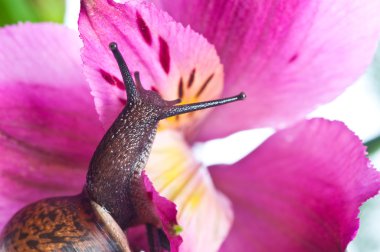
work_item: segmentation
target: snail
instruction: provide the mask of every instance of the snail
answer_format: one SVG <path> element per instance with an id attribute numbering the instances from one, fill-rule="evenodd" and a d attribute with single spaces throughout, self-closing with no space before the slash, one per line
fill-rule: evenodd
<path id="1" fill-rule="evenodd" d="M 131 251 L 125 232 L 127 228 L 142 224 L 146 224 L 150 251 L 170 250 L 167 238 L 161 229 L 162 224 L 157 216 L 152 212 L 152 203 L 148 198 L 141 176 L 149 155 L 159 121 L 168 117 L 216 106 L 244 99 L 244 92 L 232 97 L 204 102 L 179 105 L 180 99 L 169 101 L 163 100 L 157 92 L 146 90 L 142 87 L 138 72 L 134 73 L 134 81 L 116 43 L 112 42 L 109 46 L 119 66 L 127 94 L 127 102 L 124 108 L 103 137 L 96 149 L 90 162 L 85 184 L 83 190 L 79 195 L 44 199 L 29 205 L 18 211 L 6 225 L 0 235 L 0 251 Z"/>

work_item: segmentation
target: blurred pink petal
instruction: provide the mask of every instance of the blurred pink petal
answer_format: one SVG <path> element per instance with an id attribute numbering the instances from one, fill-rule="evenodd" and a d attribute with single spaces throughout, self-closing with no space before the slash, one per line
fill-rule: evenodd
<path id="1" fill-rule="evenodd" d="M 376 194 L 380 188 L 380 176 L 365 157 L 366 152 L 359 139 L 340 122 L 333 122 L 320 119 L 316 119 L 308 121 L 304 121 L 290 128 L 280 131 L 271 137 L 249 156 L 231 167 L 213 167 L 211 172 L 217 188 L 227 195 L 232 202 L 235 216 L 234 222 L 230 233 L 222 247 L 221 251 L 244 251 L 248 248 L 253 251 L 345 251 L 348 242 L 352 240 L 358 229 L 358 220 L 359 206 L 365 201 Z"/>
<path id="2" fill-rule="evenodd" d="M 100 125 L 88 87 L 81 72 L 81 65 L 79 50 L 81 43 L 76 33 L 62 26 L 50 24 L 21 24 L 0 29 L 1 44 L 0 49 L 0 154 L 0 229 L 13 213 L 26 204 L 39 199 L 59 195 L 68 195 L 80 192 L 83 186 L 85 173 L 90 159 L 103 131 Z"/>
<path id="3" fill-rule="evenodd" d="M 131 71 L 139 71 L 143 85 L 148 89 L 157 90 L 165 99 L 172 100 L 181 97 L 183 102 L 192 102 L 210 99 L 218 98 L 222 92 L 223 82 L 223 69 L 215 50 L 203 37 L 192 31 L 189 27 L 185 28 L 172 20 L 172 18 L 149 3 L 138 1 L 128 1 L 128 4 L 117 4 L 112 1 L 93 0 L 95 1 L 82 1 L 79 23 L 79 29 L 85 46 L 82 52 L 83 60 L 85 64 L 85 74 L 88 80 L 95 98 L 96 107 L 102 121 L 107 128 L 121 110 L 126 101 L 126 97 L 118 67 L 108 47 L 110 42 L 116 42 Z M 178 120 L 170 119 L 160 124 L 160 129 L 169 128 L 185 128 L 191 133 L 191 128 L 195 128 L 200 120 L 208 113 L 199 111 L 191 114 L 180 116 Z"/>
<path id="4" fill-rule="evenodd" d="M 195 31 L 199 32 L 215 45 L 225 69 L 225 82 L 224 95 L 231 95 L 244 90 L 248 97 L 244 103 L 218 108 L 209 117 L 201 133 L 200 139 L 208 139 L 224 136 L 242 129 L 267 126 L 282 127 L 312 111 L 316 106 L 330 101 L 356 80 L 371 61 L 379 39 L 380 25 L 380 17 L 378 13 L 380 6 L 380 0 L 365 1 L 365 5 L 362 0 L 312 1 L 286 0 L 277 1 L 237 0 L 230 1 L 224 0 L 203 1 L 199 0 L 156 0 L 169 14 L 185 25 L 189 24 Z M 232 117 L 237 122 L 226 127 L 220 127 Z"/>

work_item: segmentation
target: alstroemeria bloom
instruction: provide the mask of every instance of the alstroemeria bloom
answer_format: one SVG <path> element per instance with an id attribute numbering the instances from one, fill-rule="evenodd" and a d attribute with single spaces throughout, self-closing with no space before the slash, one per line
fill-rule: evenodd
<path id="1" fill-rule="evenodd" d="M 200 35 L 176 22 L 165 13 L 146 3 L 129 2 L 125 5 L 106 1 L 85 1 L 81 9 L 80 30 L 84 45 L 82 53 L 86 77 L 91 87 L 97 110 L 106 128 L 122 107 L 125 97 L 120 84 L 120 75 L 107 47 L 110 41 L 116 41 L 132 71 L 139 71 L 144 85 L 158 91 L 166 100 L 180 97 L 185 101 L 196 101 L 214 98 L 241 89 L 247 92 L 249 99 L 243 103 L 207 112 L 197 112 L 190 116 L 181 116 L 161 124 L 147 171 L 148 175 L 159 192 L 177 204 L 179 224 L 183 227 L 183 251 L 237 251 L 242 250 L 265 251 L 343 251 L 356 232 L 358 225 L 357 215 L 360 204 L 380 190 L 380 178 L 365 158 L 365 150 L 358 139 L 343 124 L 319 119 L 301 122 L 287 129 L 280 130 L 246 158 L 233 166 L 212 168 L 211 173 L 192 157 L 191 142 L 227 135 L 237 130 L 263 126 L 280 126 L 294 122 L 318 104 L 332 99 L 354 80 L 370 61 L 380 31 L 376 21 L 361 25 L 361 18 L 374 21 L 379 1 L 373 1 L 362 7 L 359 1 L 345 1 L 305 3 L 298 1 L 269 2 L 245 1 L 186 1 L 189 7 L 169 6 L 174 12 L 189 9 L 197 13 L 183 16 L 216 45 L 217 50 Z M 0 188 L 1 216 L 8 218 L 11 209 L 16 209 L 33 199 L 76 191 L 82 184 L 86 158 L 101 130 L 94 123 L 94 111 L 87 106 L 90 102 L 78 64 L 78 41 L 68 42 L 75 37 L 61 30 L 45 43 L 46 53 L 35 55 L 32 47 L 17 58 L 8 47 L 0 48 L 7 56 L 0 59 L 2 65 L 10 64 L 0 78 L 2 90 L 0 103 L 2 139 L 10 157 L 1 162 L 1 182 L 12 186 L 11 190 Z M 9 36 L 9 44 L 26 42 L 33 45 L 53 35 L 42 32 L 15 31 L 4 30 L 2 36 Z M 67 119 L 76 119 L 76 126 Z M 217 53 L 221 54 L 222 67 Z"/>
<path id="2" fill-rule="evenodd" d="M 0 64 L 3 70 L 0 74 L 0 218 L 0 233 L 13 214 L 26 205 L 41 199 L 59 196 L 77 195 L 83 190 L 87 169 L 92 155 L 101 138 L 105 133 L 96 114 L 92 96 L 81 70 L 80 50 L 81 42 L 77 33 L 59 25 L 47 24 L 24 24 L 0 29 L 1 44 L 0 49 Z M 177 251 L 182 239 L 175 231 L 177 223 L 175 205 L 158 194 L 145 174 L 142 177 L 149 199 L 153 202 L 153 211 L 162 222 L 162 227 L 168 238 L 172 251 Z M 140 246 L 140 240 L 131 238 L 128 246 Z M 50 238 L 41 238 L 40 243 L 51 242 Z M 26 242 L 34 236 L 22 238 Z M 0 250 L 4 249 L 0 240 Z M 51 218 L 47 214 L 44 218 Z"/>
<path id="3" fill-rule="evenodd" d="M 96 108 L 104 125 L 108 126 L 125 102 L 124 92 L 120 87 L 120 77 L 107 49 L 108 41 L 117 41 L 132 71 L 140 71 L 143 85 L 158 92 L 166 99 L 180 98 L 185 102 L 218 98 L 244 89 L 248 96 L 246 101 L 223 108 L 176 117 L 161 124 L 147 169 L 148 174 L 158 191 L 177 204 L 179 224 L 183 226 L 183 251 L 214 251 L 221 247 L 236 251 L 251 248 L 255 251 L 291 251 L 314 250 L 325 251 L 344 250 L 356 230 L 357 208 L 365 199 L 379 191 L 378 175 L 369 168 L 361 146 L 342 124 L 317 120 L 304 122 L 276 134 L 241 162 L 227 168 L 215 167 L 210 172 L 192 156 L 191 146 L 192 142 L 223 136 L 234 131 L 253 127 L 286 125 L 303 116 L 318 104 L 332 99 L 354 80 L 369 62 L 377 41 L 380 27 L 373 5 L 379 6 L 379 1 L 371 2 L 370 6 L 361 6 L 359 2 L 348 1 L 305 3 L 298 1 L 265 2 L 247 1 L 163 1 L 162 5 L 182 20 L 206 35 L 210 41 L 215 42 L 217 50 L 200 35 L 176 22 L 168 15 L 148 3 L 129 1 L 125 5 L 107 1 L 82 1 L 79 26 L 84 45 L 82 55 L 85 65 L 85 73 L 95 99 Z M 359 16 L 366 16 L 371 22 L 361 25 Z M 363 176 L 352 176 L 358 172 L 359 167 Z M 346 157 L 347 141 L 351 143 Z M 217 53 L 222 56 L 223 68 Z M 360 155 L 349 153 L 356 150 Z"/>

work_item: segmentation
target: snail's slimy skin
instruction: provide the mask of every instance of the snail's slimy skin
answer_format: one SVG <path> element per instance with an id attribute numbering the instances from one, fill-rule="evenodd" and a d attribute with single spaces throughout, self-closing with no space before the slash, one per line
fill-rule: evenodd
<path id="1" fill-rule="evenodd" d="M 141 177 L 142 171 L 146 165 L 159 121 L 164 118 L 241 100 L 246 96 L 242 93 L 233 97 L 211 101 L 175 106 L 180 100 L 170 101 L 163 100 L 156 92 L 143 89 L 137 72 L 135 76 L 136 84 L 133 80 L 115 42 L 109 46 L 119 66 L 126 89 L 128 101 L 124 108 L 100 142 L 90 162 L 86 183 L 82 193 L 76 196 L 45 199 L 32 204 L 25 207 L 15 214 L 5 227 L 0 236 L 0 251 L 130 251 L 127 239 L 123 231 L 132 226 L 143 224 L 147 226 L 150 251 L 159 251 L 167 247 L 162 243 L 156 244 L 151 236 L 157 235 L 162 236 L 160 219 L 155 215 L 151 201 L 148 197 Z"/>
<path id="2" fill-rule="evenodd" d="M 144 185 L 141 179 L 141 173 L 146 164 L 156 132 L 157 125 L 159 120 L 160 112 L 154 105 L 139 100 L 137 103 L 126 107 L 105 135 L 99 145 L 92 159 L 87 176 L 87 183 L 86 188 L 92 200 L 98 202 L 110 212 L 122 229 L 138 224 L 145 223 L 149 223 L 157 226 L 161 223 L 153 213 L 148 211 L 152 208 L 151 202 L 147 198 Z M 145 118 L 143 121 L 139 118 Z"/>

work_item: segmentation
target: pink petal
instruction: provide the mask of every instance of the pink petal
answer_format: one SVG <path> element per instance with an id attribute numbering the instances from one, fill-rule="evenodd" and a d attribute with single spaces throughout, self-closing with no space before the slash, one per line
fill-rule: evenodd
<path id="1" fill-rule="evenodd" d="M 183 239 L 183 243 L 181 247 L 181 252 L 192 252 L 217 251 L 226 237 L 231 226 L 233 217 L 231 205 L 227 198 L 215 188 L 207 169 L 198 162 L 194 157 L 190 147 L 185 140 L 183 134 L 173 131 L 168 130 L 157 134 L 148 163 L 146 170 L 156 189 L 161 195 L 174 202 L 177 206 L 178 212 L 177 216 L 178 222 L 182 229 L 181 235 Z"/>
<path id="2" fill-rule="evenodd" d="M 85 64 L 85 74 L 90 84 L 98 112 L 102 121 L 107 127 L 114 119 L 122 108 L 126 101 L 126 97 L 118 67 L 114 58 L 108 46 L 111 41 L 116 42 L 131 71 L 139 71 L 144 86 L 148 89 L 157 90 L 166 100 L 173 100 L 183 96 L 183 100 L 192 99 L 211 99 L 219 97 L 222 91 L 223 79 L 223 70 L 215 50 L 203 37 L 175 22 L 165 13 L 157 9 L 151 4 L 138 1 L 130 1 L 126 4 L 119 4 L 109 1 L 95 0 L 91 1 L 82 1 L 79 23 L 80 32 L 85 46 L 82 52 L 83 60 Z M 188 127 L 194 127 L 196 124 L 194 118 L 184 121 Z M 199 97 L 195 96 L 210 77 L 210 81 Z M 196 112 L 196 122 L 203 118 L 205 113 Z M 173 123 L 172 127 L 176 128 L 181 127 Z"/>
<path id="3" fill-rule="evenodd" d="M 175 230 L 178 226 L 176 218 L 177 214 L 176 205 L 172 202 L 165 198 L 159 195 L 152 183 L 149 179 L 147 175 L 143 172 L 142 178 L 148 195 L 152 202 L 154 206 L 154 211 L 160 219 L 163 226 L 162 229 L 166 235 L 169 241 L 170 247 L 170 251 L 175 252 L 179 251 L 179 247 L 182 242 L 182 238 Z M 149 251 L 149 250 L 146 226 L 141 225 L 140 226 L 129 228 L 127 233 L 128 241 L 132 250 L 135 251 Z"/>
<path id="4" fill-rule="evenodd" d="M 80 191 L 83 185 L 85 172 L 93 152 L 102 134 L 102 129 L 99 122 L 88 87 L 81 72 L 81 64 L 79 50 L 81 43 L 76 32 L 69 30 L 62 26 L 50 24 L 21 24 L 0 29 L 1 44 L 0 49 L 0 167 L 0 228 L 13 213 L 26 204 L 44 197 L 76 193 Z"/>
<path id="5" fill-rule="evenodd" d="M 248 248 L 253 251 L 345 251 L 347 245 L 353 238 L 357 231 L 359 223 L 358 219 L 359 207 L 363 202 L 377 193 L 380 188 L 380 176 L 371 165 L 365 155 L 366 151 L 359 139 L 340 122 L 333 122 L 320 119 L 315 119 L 308 121 L 304 121 L 290 128 L 280 131 L 271 137 L 249 156 L 232 167 L 216 167 L 211 170 L 216 186 L 229 197 L 233 204 L 235 219 L 230 233 L 223 246 L 221 251 L 244 251 Z"/>
<path id="6" fill-rule="evenodd" d="M 178 224 L 176 218 L 177 211 L 176 209 L 176 205 L 172 202 L 165 198 L 159 195 L 157 191 L 156 191 L 148 177 L 144 173 L 143 177 L 145 186 L 148 193 L 156 209 L 155 209 L 163 225 L 163 230 L 169 240 L 170 244 L 170 252 L 177 252 L 182 242 L 181 236 L 176 234 L 174 229 Z"/>
<path id="7" fill-rule="evenodd" d="M 362 73 L 370 62 L 378 42 L 380 29 L 378 11 L 380 7 L 380 0 L 366 1 L 365 5 L 362 0 L 312 1 L 286 0 L 277 1 L 237 0 L 232 1 L 222 0 L 203 1 L 199 0 L 162 0 L 158 1 L 166 11 L 183 24 L 190 24 L 192 28 L 202 34 L 215 45 L 225 68 L 225 84 L 224 95 L 234 94 L 242 90 L 247 93 L 246 101 L 235 105 L 216 109 L 208 119 L 200 137 L 208 139 L 225 135 L 243 129 L 255 127 L 272 126 L 279 127 L 301 118 L 317 106 L 330 101 L 338 95 Z M 224 122 L 233 118 L 237 123 L 226 126 Z"/>

